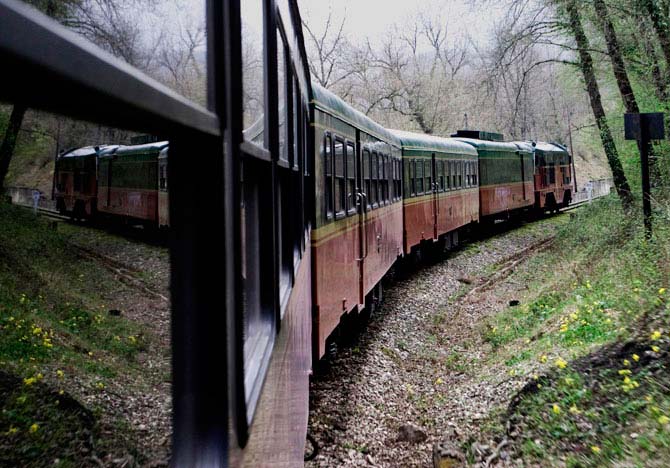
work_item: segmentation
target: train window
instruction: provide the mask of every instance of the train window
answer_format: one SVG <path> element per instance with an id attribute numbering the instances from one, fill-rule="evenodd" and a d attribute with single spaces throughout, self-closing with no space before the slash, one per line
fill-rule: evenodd
<path id="1" fill-rule="evenodd" d="M 293 149 L 292 154 L 292 160 L 291 162 L 293 169 L 298 170 L 301 159 L 300 155 L 301 151 L 301 137 L 299 125 L 301 112 L 299 96 L 299 87 L 295 78 L 292 81 L 292 135 L 293 133 L 292 144 Z"/>
<path id="2" fill-rule="evenodd" d="M 416 167 L 415 160 L 409 160 L 407 165 L 408 167 L 408 175 L 410 183 L 410 195 L 415 197 L 416 193 L 416 180 L 415 182 Z"/>
<path id="3" fill-rule="evenodd" d="M 473 186 L 478 186 L 478 166 L 477 161 L 473 161 Z"/>
<path id="4" fill-rule="evenodd" d="M 384 175 L 382 178 L 382 194 L 384 199 L 384 203 L 389 203 L 389 175 L 390 177 L 389 170 L 389 159 L 387 155 L 383 155 L 384 164 L 382 165 L 384 169 Z"/>
<path id="5" fill-rule="evenodd" d="M 325 180 L 325 187 L 324 191 L 325 207 L 326 218 L 329 219 L 333 217 L 334 210 L 333 207 L 333 165 L 331 149 L 332 149 L 332 140 L 330 135 L 326 135 L 324 141 L 323 155 Z"/>
<path id="6" fill-rule="evenodd" d="M 285 42 L 279 30 L 276 31 L 277 42 L 277 95 L 278 115 L 279 159 L 288 163 L 289 159 L 288 150 L 288 132 L 287 113 L 288 109 L 287 102 L 287 84 L 286 61 L 286 49 Z"/>
<path id="7" fill-rule="evenodd" d="M 336 137 L 334 147 L 334 166 L 335 186 L 334 190 L 335 212 L 335 216 L 344 216 L 346 207 L 345 192 L 345 181 L 344 142 Z"/>
<path id="8" fill-rule="evenodd" d="M 77 170 L 74 174 L 73 185 L 73 190 L 76 192 L 80 192 L 82 191 L 83 183 L 83 179 L 82 174 L 78 171 Z"/>
<path id="9" fill-rule="evenodd" d="M 458 174 L 458 188 L 462 188 L 464 187 L 463 174 L 463 161 L 459 160 L 457 164 L 458 166 L 457 170 Z"/>
<path id="10" fill-rule="evenodd" d="M 366 204 L 369 209 L 370 205 L 370 199 L 369 199 L 371 192 L 371 167 L 370 169 L 371 161 L 371 155 L 368 149 L 363 149 L 363 170 L 364 190 L 365 194 Z"/>
<path id="11" fill-rule="evenodd" d="M 437 172 L 439 191 L 444 191 L 445 189 L 444 165 L 444 161 L 440 160 L 436 162 L 437 166 Z"/>
<path id="12" fill-rule="evenodd" d="M 163 165 L 159 160 L 159 188 L 162 190 L 167 190 L 167 165 L 163 163 Z"/>
<path id="13" fill-rule="evenodd" d="M 372 152 L 371 165 L 371 183 L 370 204 L 374 206 L 378 203 L 378 189 L 379 167 L 379 160 L 377 152 Z"/>
<path id="14" fill-rule="evenodd" d="M 424 162 L 425 185 L 425 189 L 427 193 L 432 192 L 433 190 L 432 179 L 433 181 L 432 174 L 432 160 L 426 159 Z"/>
<path id="15" fill-rule="evenodd" d="M 401 196 L 401 182 L 402 178 L 401 169 L 401 161 L 396 159 L 394 160 L 395 172 L 394 190 L 394 195 L 396 202 Z"/>
<path id="16" fill-rule="evenodd" d="M 421 158 L 416 161 L 416 168 L 417 190 L 417 195 L 424 194 L 424 162 Z"/>
<path id="17" fill-rule="evenodd" d="M 346 167 L 347 189 L 347 206 L 349 214 L 355 213 L 356 209 L 356 163 L 355 165 L 356 158 L 355 147 L 353 143 L 347 141 L 346 150 Z"/>
<path id="18" fill-rule="evenodd" d="M 245 140 L 253 142 L 263 147 L 268 148 L 267 138 L 264 131 L 265 123 L 265 83 L 263 23 L 263 0 L 246 0 L 239 3 L 242 27 L 242 36 L 245 42 L 242 52 L 243 117 L 244 135 Z"/>
<path id="19" fill-rule="evenodd" d="M 465 184 L 465 187 L 470 187 L 470 162 L 468 161 L 464 161 Z"/>
<path id="20" fill-rule="evenodd" d="M 554 184 L 556 183 L 556 168 L 555 163 L 551 163 L 549 166 L 549 176 L 550 178 L 549 183 L 553 185 Z"/>

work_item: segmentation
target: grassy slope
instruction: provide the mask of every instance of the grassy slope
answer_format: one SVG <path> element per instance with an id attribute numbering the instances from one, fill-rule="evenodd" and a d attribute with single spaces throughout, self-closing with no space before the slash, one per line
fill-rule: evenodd
<path id="1" fill-rule="evenodd" d="M 76 250 L 68 244 L 66 236 L 49 228 L 48 223 L 35 217 L 26 210 L 0 204 L 0 406 L 0 466 L 32 465 L 52 465 L 57 458 L 63 466 L 92 464 L 93 456 L 133 454 L 136 459 L 142 459 L 134 452 L 131 431 L 113 430 L 124 426 L 124 421 L 102 416 L 109 381 L 121 376 L 141 382 L 142 369 L 136 358 L 150 338 L 140 326 L 122 317 L 110 315 L 102 297 L 111 288 L 119 289 L 118 283 L 100 265 L 79 257 Z"/>
<path id="2" fill-rule="evenodd" d="M 663 466 L 670 458 L 670 398 L 668 356 L 670 325 L 666 288 L 670 282 L 670 231 L 662 211 L 658 211 L 654 241 L 647 243 L 640 228 L 641 219 L 621 214 L 617 199 L 611 196 L 577 212 L 571 222 L 562 227 L 552 248 L 534 257 L 528 267 L 519 272 L 517 280 L 529 284 L 530 291 L 524 305 L 507 309 L 490 321 L 483 331 L 487 339 L 498 351 L 493 359 L 508 366 L 510 374 L 527 375 L 529 383 L 513 402 L 504 418 L 511 421 L 510 432 L 518 432 L 517 449 L 527 461 L 549 466 L 564 464 L 568 466 L 601 466 L 624 462 L 626 466 Z"/>

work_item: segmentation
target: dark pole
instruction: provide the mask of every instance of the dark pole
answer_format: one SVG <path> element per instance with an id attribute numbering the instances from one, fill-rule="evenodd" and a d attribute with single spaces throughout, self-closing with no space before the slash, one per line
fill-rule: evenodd
<path id="1" fill-rule="evenodd" d="M 640 148 L 641 158 L 642 184 L 643 200 L 643 207 L 645 234 L 647 239 L 651 239 L 652 235 L 651 204 L 649 165 L 649 133 L 646 125 L 642 124 L 641 128 L 639 144 Z"/>

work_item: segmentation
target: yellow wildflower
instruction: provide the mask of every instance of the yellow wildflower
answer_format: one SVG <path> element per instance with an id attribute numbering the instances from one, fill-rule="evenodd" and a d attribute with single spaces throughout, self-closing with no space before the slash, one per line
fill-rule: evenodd
<path id="1" fill-rule="evenodd" d="M 670 423 L 670 419 L 669 417 L 665 415 L 661 415 L 658 419 L 658 423 L 662 425 L 666 425 L 666 424 Z"/>
<path id="2" fill-rule="evenodd" d="M 541 363 L 546 363 L 548 359 L 546 355 L 541 355 L 539 359 Z"/>
<path id="3" fill-rule="evenodd" d="M 39 327 L 34 327 L 32 331 L 33 334 L 37 335 L 42 333 L 42 329 Z"/>
<path id="4" fill-rule="evenodd" d="M 57 376 L 59 379 L 63 379 L 64 377 L 64 372 L 61 370 L 57 370 L 56 372 Z"/>
<path id="5" fill-rule="evenodd" d="M 88 354 L 88 356 L 92 357 L 93 356 L 93 352 L 89 351 Z"/>
<path id="6" fill-rule="evenodd" d="M 657 330 L 655 330 L 651 335 L 651 340 L 659 340 L 661 337 L 661 332 Z"/>
<path id="7" fill-rule="evenodd" d="M 666 288 L 661 288 L 658 290 L 658 294 L 661 295 L 665 294 L 666 290 Z"/>
<path id="8" fill-rule="evenodd" d="M 631 371 L 627 369 L 623 369 L 618 371 L 619 375 L 630 375 L 631 373 Z"/>
<path id="9" fill-rule="evenodd" d="M 34 433 L 38 431 L 39 427 L 39 425 L 35 423 L 34 423 L 30 426 L 29 431 L 30 433 Z"/>
<path id="10" fill-rule="evenodd" d="M 29 386 L 36 382 L 38 380 L 34 377 L 29 377 L 31 378 L 24 378 L 24 380 L 23 380 L 25 385 Z"/>
<path id="11" fill-rule="evenodd" d="M 11 426 L 10 427 L 6 433 L 8 435 L 12 435 L 17 433 L 18 431 L 17 427 Z"/>
<path id="12" fill-rule="evenodd" d="M 631 379 L 627 376 L 623 379 L 624 384 L 629 384 L 631 383 Z"/>
<path id="13" fill-rule="evenodd" d="M 564 380 L 567 385 L 571 385 L 575 382 L 574 381 L 572 378 L 568 377 L 567 376 Z"/>
<path id="14" fill-rule="evenodd" d="M 651 395 L 647 395 L 646 397 L 645 395 L 645 399 L 647 402 L 651 402 L 653 401 L 653 397 Z"/>
<path id="15" fill-rule="evenodd" d="M 566 368 L 568 363 L 566 361 L 559 357 L 560 358 L 557 358 L 555 362 L 556 366 L 562 369 Z"/>
<path id="16" fill-rule="evenodd" d="M 135 336 L 130 335 L 129 337 L 128 335 L 128 339 L 131 343 L 135 344 L 137 340 Z M 494 331 L 495 333 L 495 328 Z"/>
<path id="17" fill-rule="evenodd" d="M 443 380 L 442 379 L 438 377 L 436 381 L 434 382 L 438 385 L 442 384 L 443 382 Z"/>
<path id="18" fill-rule="evenodd" d="M 558 414 L 557 415 L 561 413 L 561 409 L 560 409 L 559 405 L 555 404 L 553 404 L 552 410 L 554 414 Z"/>
<path id="19" fill-rule="evenodd" d="M 661 350 L 660 349 L 659 347 L 654 345 L 655 346 L 651 346 L 652 351 L 656 353 L 657 353 Z"/>
<path id="20" fill-rule="evenodd" d="M 634 355 L 633 353 L 632 358 L 635 362 L 638 362 L 640 358 L 639 355 L 635 354 Z"/>
<path id="21" fill-rule="evenodd" d="M 62 390 L 59 390 L 58 394 L 61 395 L 65 394 L 64 393 L 64 390 L 60 389 Z"/>
<path id="22" fill-rule="evenodd" d="M 96 385 L 97 388 L 101 390 L 105 388 L 105 386 L 102 382 L 98 382 Z"/>
<path id="23" fill-rule="evenodd" d="M 600 447 L 593 445 L 595 446 L 591 446 L 591 449 L 594 454 L 599 454 L 601 451 Z"/>
<path id="24" fill-rule="evenodd" d="M 628 359 L 624 359 L 623 362 L 624 366 L 629 367 L 630 365 L 630 361 Z"/>
<path id="25" fill-rule="evenodd" d="M 573 414 L 578 415 L 582 413 L 577 407 L 576 405 L 572 405 L 569 410 L 570 413 Z"/>

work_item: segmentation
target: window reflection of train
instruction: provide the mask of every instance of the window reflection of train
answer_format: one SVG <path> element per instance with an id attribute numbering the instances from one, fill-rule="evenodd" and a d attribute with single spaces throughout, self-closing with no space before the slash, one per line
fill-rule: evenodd
<path id="1" fill-rule="evenodd" d="M 60 213 L 78 219 L 95 218 L 100 216 L 113 217 L 119 220 L 140 222 L 148 226 L 169 226 L 167 174 L 167 163 L 168 145 L 166 141 L 148 144 L 130 146 L 108 145 L 82 148 L 66 151 L 57 158 L 54 173 L 54 197 L 57 209 Z"/>
<path id="2" fill-rule="evenodd" d="M 1 60 L 11 72 L 0 74 L 2 99 L 101 123 L 166 136 L 170 143 L 79 148 L 58 157 L 54 192 L 59 210 L 79 218 L 100 216 L 171 227 L 173 442 L 173 466 L 299 466 L 303 460 L 308 418 L 308 384 L 313 362 L 321 358 L 343 319 L 370 309 L 380 297 L 380 280 L 399 258 L 457 244 L 459 235 L 470 225 L 530 210 L 552 209 L 571 200 L 571 158 L 563 147 L 541 143 L 503 143 L 498 135 L 481 132 L 459 132 L 454 139 L 387 130 L 331 94 L 310 82 L 299 11 L 296 0 L 226 0 L 208 3 L 208 107 L 197 106 L 76 37 L 46 17 L 12 0 L 0 0 Z M 242 38 L 252 40 L 254 47 L 244 47 Z M 253 116 L 244 110 L 253 101 Z M 248 27 L 260 18 L 259 28 Z"/>

